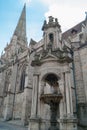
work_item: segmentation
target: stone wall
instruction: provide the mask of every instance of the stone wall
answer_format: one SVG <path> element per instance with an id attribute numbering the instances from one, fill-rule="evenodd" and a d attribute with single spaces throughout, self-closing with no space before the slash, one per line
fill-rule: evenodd
<path id="1" fill-rule="evenodd" d="M 74 57 L 75 71 L 75 75 L 76 85 L 77 95 L 78 105 L 80 103 L 84 103 L 85 101 L 85 96 L 84 91 L 85 93 L 84 86 L 83 75 L 82 68 L 81 59 L 80 58 L 79 51 L 75 51 L 74 53 Z"/>
<path id="2" fill-rule="evenodd" d="M 3 109 L 3 119 L 4 117 L 5 112 L 7 101 L 7 97 L 4 98 Z"/>
<path id="3" fill-rule="evenodd" d="M 4 101 L 4 97 L 5 93 L 4 94 L 5 86 L 5 72 L 7 71 L 2 71 L 4 72 L 0 73 L 0 117 L 3 117 L 3 108 L 4 110 L 3 106 L 4 102 L 2 101 Z"/>
<path id="4" fill-rule="evenodd" d="M 13 114 L 14 112 L 13 116 L 14 114 L 13 118 L 16 119 L 21 119 L 22 113 L 23 106 L 22 108 L 24 99 L 24 93 L 23 92 L 21 93 L 16 94 L 14 104 L 14 110 Z"/>
<path id="5" fill-rule="evenodd" d="M 80 53 L 81 60 L 82 72 L 83 76 L 84 88 L 85 92 L 84 92 L 86 100 L 86 104 L 87 102 L 87 48 L 83 48 L 82 50 L 81 48 L 79 55 Z"/>

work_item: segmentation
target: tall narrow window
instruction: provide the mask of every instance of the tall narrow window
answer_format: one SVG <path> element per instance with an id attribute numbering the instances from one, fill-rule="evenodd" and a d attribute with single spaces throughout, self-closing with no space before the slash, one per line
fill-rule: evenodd
<path id="1" fill-rule="evenodd" d="M 4 96 L 7 96 L 8 88 L 9 84 L 9 80 L 10 78 L 7 72 L 6 71 L 5 81 L 4 92 Z"/>
<path id="2" fill-rule="evenodd" d="M 25 71 L 24 69 L 21 75 L 20 84 L 20 91 L 23 91 L 24 90 L 25 80 Z"/>
<path id="3" fill-rule="evenodd" d="M 52 32 L 51 34 L 50 32 L 49 37 L 50 42 L 52 42 L 53 44 L 54 37 Z"/>

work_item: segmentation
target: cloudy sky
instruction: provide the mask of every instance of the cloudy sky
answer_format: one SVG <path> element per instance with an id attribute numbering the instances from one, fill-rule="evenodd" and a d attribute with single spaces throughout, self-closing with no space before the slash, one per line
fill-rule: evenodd
<path id="1" fill-rule="evenodd" d="M 0 0 L 0 53 L 3 51 L 5 46 L 6 46 L 7 42 L 9 43 L 13 34 L 19 18 L 24 4 L 25 2 L 27 6 L 26 10 L 27 14 L 27 35 L 28 41 L 29 43 L 31 36 L 34 40 L 39 41 L 42 37 L 42 33 L 41 28 L 43 24 L 44 19 L 46 19 L 51 15 L 55 17 L 55 18 L 57 17 L 59 22 L 61 26 L 61 28 L 63 32 L 65 31 L 76 24 L 84 20 L 85 18 L 85 13 L 87 10 L 87 0 Z"/>

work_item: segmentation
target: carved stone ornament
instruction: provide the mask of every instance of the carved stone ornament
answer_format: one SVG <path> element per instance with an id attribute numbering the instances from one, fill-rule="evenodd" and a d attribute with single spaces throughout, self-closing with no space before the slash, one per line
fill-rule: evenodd
<path id="1" fill-rule="evenodd" d="M 32 66 L 36 66 L 34 65 L 40 66 L 43 60 L 48 58 L 49 57 L 54 58 L 60 63 L 68 62 L 68 63 L 72 62 L 72 58 L 69 51 L 68 50 L 68 49 L 65 45 L 63 49 L 64 50 L 61 50 L 58 48 L 54 50 L 52 50 L 52 43 L 50 43 L 47 45 L 47 49 L 45 51 L 43 48 L 42 52 L 38 53 L 35 54 L 34 59 L 31 64 Z"/>

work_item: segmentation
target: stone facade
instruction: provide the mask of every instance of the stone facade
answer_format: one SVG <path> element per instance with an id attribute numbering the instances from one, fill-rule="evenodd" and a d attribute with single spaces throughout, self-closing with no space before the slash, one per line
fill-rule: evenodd
<path id="1" fill-rule="evenodd" d="M 38 43 L 31 38 L 29 47 L 27 43 L 26 32 L 26 9 L 25 4 L 19 20 L 16 28 L 10 42 L 5 49 L 5 53 L 1 55 L 0 62 L 0 117 L 2 117 L 6 120 L 10 120 L 14 119 L 17 120 L 21 120 L 23 125 L 29 124 L 29 130 L 42 130 L 46 129 L 53 130 L 86 130 L 87 128 L 87 69 L 86 71 L 87 65 L 87 19 L 86 19 L 77 25 L 67 31 L 63 33 L 57 19 L 50 16 L 48 23 L 45 19 L 42 29 L 43 33 L 43 37 Z"/>

